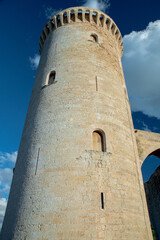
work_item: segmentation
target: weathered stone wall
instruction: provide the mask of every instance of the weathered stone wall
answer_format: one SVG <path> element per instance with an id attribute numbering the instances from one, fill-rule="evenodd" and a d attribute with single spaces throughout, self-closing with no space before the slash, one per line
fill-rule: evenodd
<path id="1" fill-rule="evenodd" d="M 148 181 L 144 183 L 146 194 L 147 201 L 150 218 L 152 224 L 156 234 L 156 239 L 159 240 L 160 238 L 160 167 L 158 167 L 154 173 L 152 175 Z"/>
<path id="2" fill-rule="evenodd" d="M 77 239 L 86 240 L 93 239 L 122 240 L 151 240 L 152 238 L 143 185 L 136 143 L 127 93 L 121 63 L 122 47 L 116 36 L 116 26 L 99 24 L 98 20 L 90 21 L 76 17 L 76 21 L 71 21 L 65 25 L 61 25 L 45 36 L 41 45 L 41 58 L 31 98 L 20 146 L 7 208 L 1 235 L 1 240 L 52 240 L 73 240 Z M 107 150 L 105 153 L 92 151 L 92 132 L 98 129 L 103 130 L 106 136 Z M 47 76 L 52 71 L 56 71 L 56 80 L 54 84 L 47 86 Z M 104 196 L 104 209 L 101 208 L 101 196 L 102 192 Z M 98 42 L 93 41 L 91 34 L 97 34 Z M 101 12 L 97 11 L 99 17 Z"/>

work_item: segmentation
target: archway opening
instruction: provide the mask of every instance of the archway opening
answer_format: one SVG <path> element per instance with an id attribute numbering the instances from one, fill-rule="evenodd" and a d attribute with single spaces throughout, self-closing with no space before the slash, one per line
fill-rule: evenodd
<path id="1" fill-rule="evenodd" d="M 146 197 L 149 215 L 152 229 L 153 237 L 154 240 L 156 240 L 160 239 L 160 149 L 157 149 L 148 155 L 148 156 L 143 163 L 141 168 L 142 172 Z"/>

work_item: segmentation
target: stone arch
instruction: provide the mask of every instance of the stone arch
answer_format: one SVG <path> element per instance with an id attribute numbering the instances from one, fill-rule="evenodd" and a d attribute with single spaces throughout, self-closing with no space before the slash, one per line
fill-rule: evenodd
<path id="1" fill-rule="evenodd" d="M 160 135 L 159 133 L 147 132 L 148 131 L 135 130 L 135 133 L 137 144 L 138 151 L 139 155 L 140 163 L 141 167 L 144 161 L 147 157 L 147 156 L 154 155 L 160 158 Z"/>
<path id="2" fill-rule="evenodd" d="M 157 149 L 150 154 L 149 153 L 149 157 L 151 155 L 157 156 L 156 157 L 160 158 L 160 148 Z"/>
<path id="3" fill-rule="evenodd" d="M 157 144 L 157 146 L 151 146 L 147 148 L 149 149 L 145 148 L 147 149 L 142 153 L 144 154 L 141 154 L 140 162 L 141 166 L 142 166 L 144 162 L 147 157 L 152 155 L 157 157 L 160 158 L 160 144 Z"/>
<path id="4" fill-rule="evenodd" d="M 153 175 L 157 168 L 158 167 L 160 167 L 160 149 L 158 149 L 154 151 L 147 155 L 143 162 L 142 161 L 141 169 L 144 182 L 148 181 L 151 176 Z"/>

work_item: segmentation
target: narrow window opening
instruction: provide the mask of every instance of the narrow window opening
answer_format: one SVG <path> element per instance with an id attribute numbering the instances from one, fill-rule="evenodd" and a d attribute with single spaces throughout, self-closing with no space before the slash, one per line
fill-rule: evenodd
<path id="1" fill-rule="evenodd" d="M 47 36 L 50 32 L 48 25 L 46 25 L 46 28 Z"/>
<path id="2" fill-rule="evenodd" d="M 119 33 L 119 32 L 117 29 L 115 35 L 117 40 Z"/>
<path id="3" fill-rule="evenodd" d="M 95 12 L 92 13 L 93 20 L 96 24 L 97 22 L 97 13 Z"/>
<path id="4" fill-rule="evenodd" d="M 106 146 L 105 133 L 101 130 L 97 130 L 92 133 L 93 143 L 93 150 L 98 151 L 106 152 Z"/>
<path id="5" fill-rule="evenodd" d="M 55 23 L 54 19 L 51 19 L 51 24 L 52 30 L 55 29 Z"/>
<path id="6" fill-rule="evenodd" d="M 98 43 L 98 36 L 96 34 L 92 34 L 90 35 L 90 39 L 93 43 L 94 42 Z"/>
<path id="7" fill-rule="evenodd" d="M 78 19 L 82 21 L 82 10 L 78 10 Z"/>
<path id="8" fill-rule="evenodd" d="M 115 25 L 113 24 L 111 28 L 112 34 L 114 34 L 115 29 Z"/>
<path id="9" fill-rule="evenodd" d="M 96 91 L 98 91 L 98 80 L 96 75 Z"/>
<path id="10" fill-rule="evenodd" d="M 36 176 L 37 171 L 39 158 L 40 148 L 38 149 L 37 160 L 36 165 L 35 174 Z"/>
<path id="11" fill-rule="evenodd" d="M 90 21 L 89 17 L 90 13 L 90 11 L 86 11 L 85 14 L 85 19 L 88 21 Z"/>
<path id="12" fill-rule="evenodd" d="M 48 85 L 50 85 L 54 83 L 55 81 L 56 76 L 56 72 L 54 71 L 50 73 L 48 81 Z"/>
<path id="13" fill-rule="evenodd" d="M 60 19 L 60 15 L 58 15 L 56 19 L 57 21 L 57 27 L 60 27 L 61 25 Z"/>
<path id="14" fill-rule="evenodd" d="M 104 195 L 102 191 L 101 194 L 101 208 L 104 209 Z"/>
<path id="15" fill-rule="evenodd" d="M 109 29 L 111 21 L 108 19 L 106 21 L 107 28 Z"/>
<path id="16" fill-rule="evenodd" d="M 75 21 L 75 12 L 73 11 L 72 10 L 70 14 L 70 18 L 74 23 Z"/>
<path id="17" fill-rule="evenodd" d="M 103 26 L 104 18 L 104 16 L 102 14 L 100 17 L 100 26 Z"/>
<path id="18" fill-rule="evenodd" d="M 66 23 L 68 23 L 67 15 L 66 11 L 63 15 L 63 21 L 64 25 Z"/>

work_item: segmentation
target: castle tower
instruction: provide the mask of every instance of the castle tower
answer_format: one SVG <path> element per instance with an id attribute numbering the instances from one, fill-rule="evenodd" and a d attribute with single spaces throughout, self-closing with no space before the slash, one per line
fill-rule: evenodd
<path id="1" fill-rule="evenodd" d="M 121 58 L 123 50 L 121 33 L 111 18 L 100 11 L 88 8 L 78 7 L 62 11 L 49 20 L 42 32 L 40 40 L 40 48 L 41 58 L 35 81 L 24 128 L 15 169 L 7 208 L 1 233 L 0 240 L 87 240 L 92 239 L 97 240 L 101 239 L 114 240 L 151 240 L 152 238 L 141 173 L 129 102 L 121 64 Z"/>

